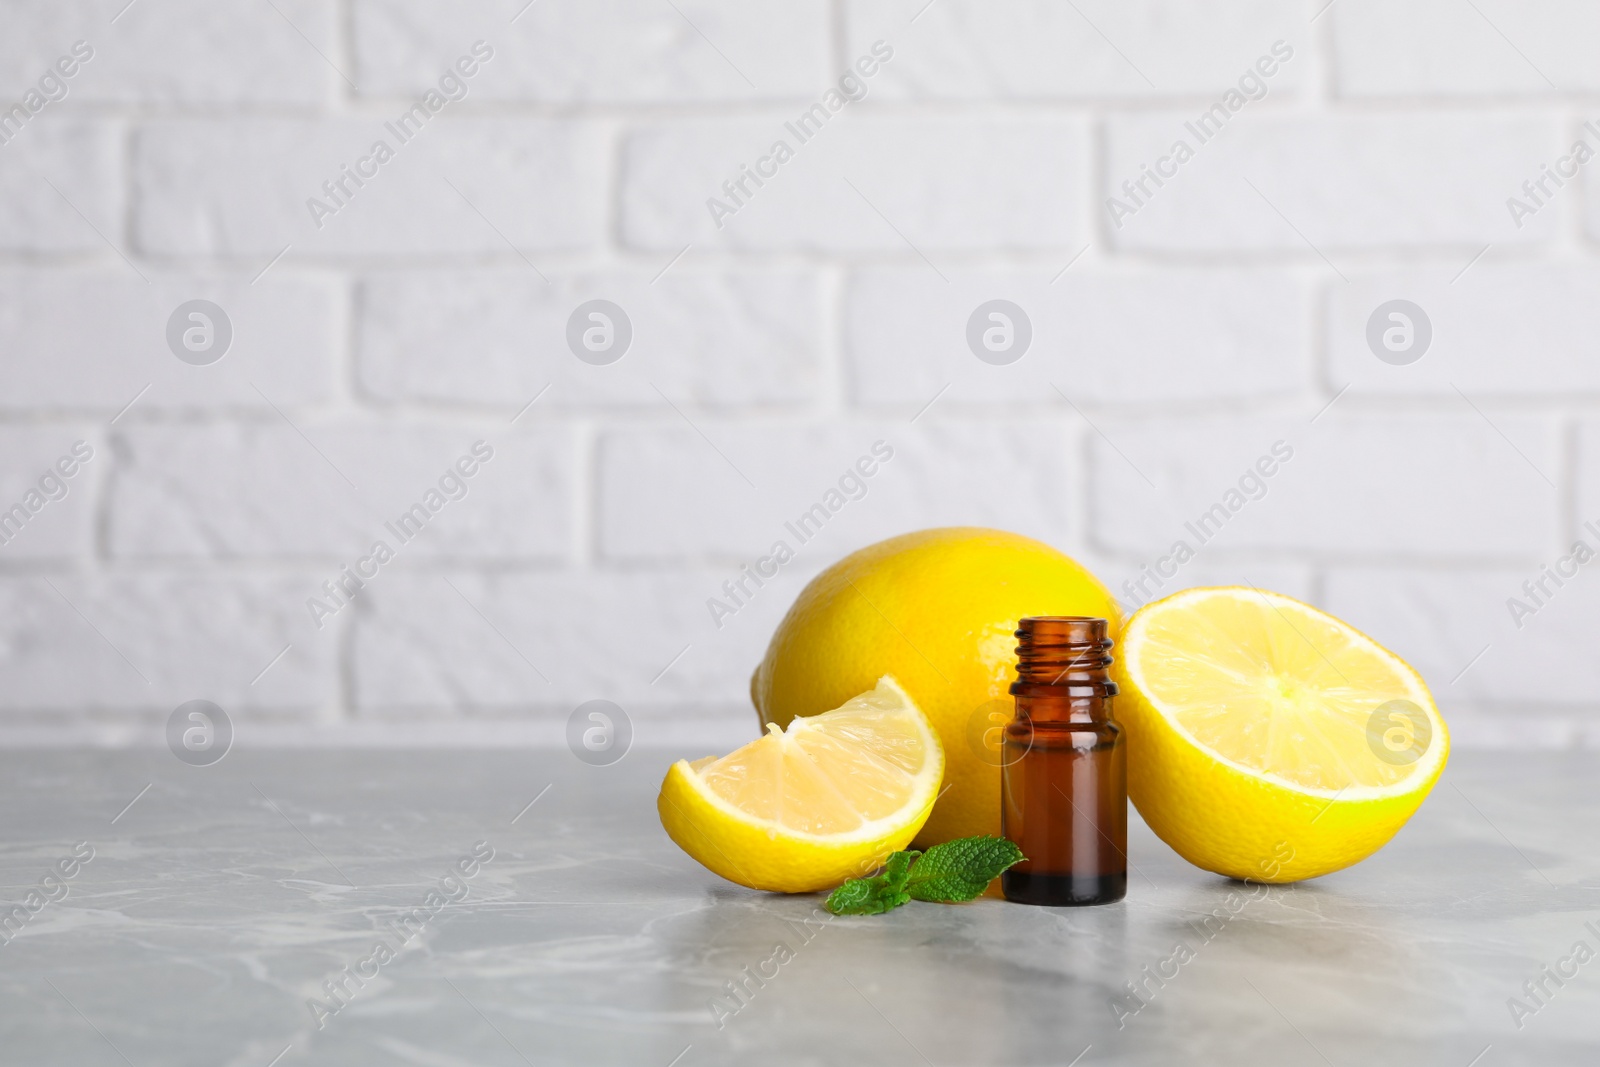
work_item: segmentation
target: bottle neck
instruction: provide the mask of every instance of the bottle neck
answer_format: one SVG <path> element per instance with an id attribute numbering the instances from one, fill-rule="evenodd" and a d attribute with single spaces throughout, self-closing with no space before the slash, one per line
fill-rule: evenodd
<path id="1" fill-rule="evenodd" d="M 1048 616 L 1023 618 L 1017 631 L 1017 679 L 1009 689 L 1016 698 L 1018 716 L 1037 720 L 1102 721 L 1110 717 L 1110 698 L 1119 691 L 1107 672 L 1112 661 L 1107 619 L 1084 617 Z"/>

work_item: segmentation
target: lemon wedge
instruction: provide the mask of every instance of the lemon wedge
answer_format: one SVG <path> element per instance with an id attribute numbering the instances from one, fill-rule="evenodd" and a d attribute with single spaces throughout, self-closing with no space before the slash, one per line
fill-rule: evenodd
<path id="1" fill-rule="evenodd" d="M 1114 672 L 1122 688 L 1113 712 L 1128 734 L 1129 795 L 1152 830 L 1184 857 L 1204 869 L 1242 879 L 1282 883 L 1329 873 L 1364 859 L 1388 842 L 1424 800 L 1447 763 L 1449 734 L 1422 677 L 1399 657 L 1337 618 L 1284 595 L 1243 587 L 1189 589 L 1142 608 L 1125 626 Z"/>
<path id="2" fill-rule="evenodd" d="M 658 813 L 669 836 L 689 855 L 720 876 L 754 889 L 795 893 L 829 888 L 879 867 L 890 852 L 906 847 L 927 819 L 938 796 L 945 763 L 940 741 L 922 712 L 894 679 L 885 675 L 872 689 L 823 714 L 794 718 L 785 728 L 769 723 L 766 734 L 725 756 L 675 762 L 667 773 L 658 798 Z"/>

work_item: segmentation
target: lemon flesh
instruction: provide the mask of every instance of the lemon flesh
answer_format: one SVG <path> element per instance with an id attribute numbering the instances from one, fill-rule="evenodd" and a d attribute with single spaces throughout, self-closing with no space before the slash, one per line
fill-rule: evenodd
<path id="1" fill-rule="evenodd" d="M 874 688 L 821 715 L 793 719 L 785 729 L 771 724 L 763 736 L 727 755 L 673 764 L 658 796 L 658 813 L 671 839 L 704 866 L 727 879 L 760 891 L 805 892 L 829 888 L 878 868 L 889 853 L 905 847 L 924 824 L 937 798 L 944 767 L 943 748 L 925 716 L 892 677 L 884 676 Z"/>
<path id="2" fill-rule="evenodd" d="M 1281 883 L 1317 876 L 1357 863 L 1389 841 L 1426 797 L 1448 760 L 1449 733 L 1421 676 L 1400 658 L 1342 621 L 1291 598 L 1249 587 L 1190 589 L 1144 607 L 1125 626 L 1114 672 L 1122 688 L 1113 712 L 1128 734 L 1129 796 L 1152 829 L 1181 855 L 1202 868 L 1237 878 Z"/>
<path id="3" fill-rule="evenodd" d="M 1108 618 L 1114 636 L 1120 617 L 1115 601 L 1090 572 L 1051 546 L 1013 533 L 974 527 L 928 529 L 888 539 L 859 550 L 830 566 L 807 585 L 778 627 L 751 681 L 751 697 L 762 723 L 788 724 L 793 718 L 830 709 L 872 685 L 883 674 L 892 674 L 927 715 L 945 748 L 945 792 L 915 842 L 921 848 L 959 837 L 1000 833 L 1000 758 L 994 740 L 1014 709 L 1008 686 L 1016 679 L 1015 635 L 1019 618 L 1031 615 L 1078 615 Z"/>

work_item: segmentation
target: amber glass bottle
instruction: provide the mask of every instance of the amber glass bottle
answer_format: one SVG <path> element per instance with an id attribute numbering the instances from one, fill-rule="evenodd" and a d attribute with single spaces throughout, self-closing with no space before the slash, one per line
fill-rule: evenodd
<path id="1" fill-rule="evenodd" d="M 1112 717 L 1111 704 L 1118 687 L 1106 675 L 1111 659 L 1106 619 L 1081 617 L 1033 617 L 1021 619 L 1017 630 L 1018 678 L 1009 689 L 1015 700 L 1015 715 L 1004 731 L 1002 746 L 1002 822 L 1004 835 L 1019 846 L 1027 860 L 1002 874 L 1002 890 L 1009 901 L 1050 906 L 1100 904 L 1122 900 L 1126 891 L 1126 757 L 1123 733 Z"/>

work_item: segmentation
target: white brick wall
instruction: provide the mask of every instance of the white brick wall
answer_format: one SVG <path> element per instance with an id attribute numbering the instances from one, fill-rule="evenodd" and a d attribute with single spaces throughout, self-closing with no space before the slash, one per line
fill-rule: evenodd
<path id="1" fill-rule="evenodd" d="M 378 96 L 412 95 L 423 91 L 439 77 L 441 43 L 465 45 L 480 37 L 503 49 L 511 61 L 491 65 L 474 91 L 489 99 L 517 102 L 646 104 L 801 99 L 822 89 L 830 60 L 828 8 L 823 0 L 754 0 L 737 6 L 705 0 L 686 0 L 673 6 L 641 4 L 625 0 L 593 0 L 579 5 L 535 4 L 510 23 L 525 3 L 476 5 L 477 11 L 463 12 L 423 0 L 355 0 L 355 49 L 363 92 Z"/>
<path id="2" fill-rule="evenodd" d="M 1239 113 L 1221 133 L 1201 145 L 1189 135 L 1196 154 L 1113 234 L 1117 247 L 1148 250 L 1287 253 L 1315 259 L 1324 248 L 1338 271 L 1342 250 L 1454 248 L 1470 255 L 1485 243 L 1512 245 L 1551 240 L 1562 222 L 1557 210 L 1542 211 L 1518 230 L 1503 203 L 1542 162 L 1558 157 L 1565 145 L 1558 122 L 1543 117 L 1432 110 L 1413 115 Z M 1141 165 L 1154 165 L 1204 108 L 1109 119 L 1105 177 L 1109 193 L 1121 196 L 1121 181 L 1139 177 Z"/>
<path id="3" fill-rule="evenodd" d="M 115 557 L 216 558 L 315 557 L 343 563 L 387 535 L 402 564 L 427 558 L 477 557 L 488 563 L 561 559 L 570 543 L 572 485 L 570 434 L 560 429 L 515 430 L 503 424 L 448 427 L 405 422 L 373 427 L 314 419 L 292 426 L 275 419 L 224 425 L 133 425 L 115 436 L 118 468 L 109 497 L 108 551 Z M 384 529 L 436 487 L 458 458 L 471 454 L 476 440 L 482 440 L 490 457 L 471 477 L 451 479 L 446 503 L 428 523 L 427 535 L 401 549 Z"/>
<path id="4" fill-rule="evenodd" d="M 84 40 L 94 54 L 70 80 L 70 98 L 99 103 L 183 102 L 199 105 L 315 105 L 326 98 L 337 76 L 306 43 L 327 54 L 335 49 L 333 6 L 312 0 L 274 0 L 274 4 L 227 8 L 201 0 L 166 0 L 111 22 L 126 1 L 112 5 L 102 0 L 12 0 L 7 6 L 7 33 L 0 40 L 0 91 L 15 97 L 75 41 Z"/>
<path id="5" fill-rule="evenodd" d="M 863 269 L 848 279 L 843 340 L 848 354 L 853 398 L 866 405 L 902 404 L 914 412 L 947 383 L 954 383 L 940 405 L 1001 404 L 1066 409 L 1068 402 L 1134 408 L 1150 405 L 1291 398 L 1309 389 L 1311 287 L 1289 272 L 1217 269 L 1118 270 L 1081 261 L 1058 279 L 1055 263 L 1047 269 L 949 270 L 946 284 L 922 265 Z M 965 339 L 967 320 L 975 306 L 1002 294 L 1026 310 L 1034 333 L 1030 349 L 1018 363 L 997 367 L 976 360 Z"/>
<path id="6" fill-rule="evenodd" d="M 138 248 L 156 256 L 250 256 L 265 261 L 288 245 L 303 255 L 365 256 L 539 254 L 558 249 L 596 250 L 603 239 L 604 130 L 573 122 L 440 116 L 405 143 L 385 128 L 408 109 L 399 105 L 364 119 L 155 120 L 139 129 L 134 146 L 133 181 L 141 191 L 132 223 Z M 323 184 L 341 178 L 341 167 L 357 168 L 379 139 L 395 152 L 363 186 L 347 185 L 352 195 L 344 206 L 323 191 Z M 314 196 L 340 210 L 319 218 L 305 205 Z"/>
<path id="7" fill-rule="evenodd" d="M 1332 23 L 1335 73 L 1339 94 L 1354 97 L 1480 97 L 1554 96 L 1563 93 L 1593 92 L 1600 83 L 1600 72 L 1590 60 L 1600 41 L 1600 9 L 1581 0 L 1546 0 L 1524 5 L 1507 0 L 1474 0 L 1479 9 L 1447 0 L 1412 0 L 1402 5 L 1377 0 L 1346 2 Z"/>
<path id="8" fill-rule="evenodd" d="M 115 120 L 85 119 L 46 112 L 29 120 L 0 148 L 5 154 L 5 167 L 0 169 L 0 249 L 9 254 L 44 253 L 98 253 L 106 247 L 100 235 L 117 233 L 125 194 L 118 143 L 120 130 Z"/>
<path id="9" fill-rule="evenodd" d="M 1377 394 L 1458 399 L 1457 389 L 1468 395 L 1557 397 L 1600 391 L 1600 271 L 1580 263 L 1494 265 L 1481 263 L 1453 282 L 1450 270 L 1411 269 L 1352 276 L 1349 284 L 1332 289 L 1324 331 L 1331 380 Z M 1448 358 L 1398 367 L 1375 360 L 1365 341 L 1365 321 L 1375 306 L 1402 295 L 1427 309 L 1438 345 L 1448 345 Z"/>
<path id="10" fill-rule="evenodd" d="M 755 250 L 815 249 L 831 252 L 903 253 L 913 249 L 977 251 L 987 249 L 1076 250 L 1086 235 L 1076 207 L 1086 191 L 1087 130 L 1080 122 L 1048 118 L 860 118 L 843 111 L 803 142 L 787 129 L 807 108 L 797 107 L 758 119 L 713 119 L 650 123 L 627 135 L 620 197 L 623 240 L 636 247 L 674 252 L 688 243 Z M 722 189 L 723 183 L 740 177 L 740 165 L 777 171 L 742 204 Z M 760 162 L 776 141 L 787 139 L 795 158 L 781 165 Z M 738 211 L 730 218 L 716 219 L 705 203 L 714 196 Z"/>
<path id="11" fill-rule="evenodd" d="M 0 407 L 19 415 L 46 410 L 91 410 L 111 418 L 148 386 L 138 403 L 145 410 L 204 410 L 227 406 L 272 413 L 271 404 L 295 406 L 326 403 L 335 396 L 345 298 L 339 282 L 311 277 L 267 276 L 252 285 L 247 275 L 188 272 L 178 275 L 156 267 L 141 267 L 147 280 L 120 265 L 46 270 L 0 267 L 0 321 L 9 358 L 0 361 Z M 227 309 L 236 336 L 224 360 L 201 368 L 177 360 L 166 343 L 166 322 L 174 307 L 192 298 L 210 299 Z"/>
<path id="12" fill-rule="evenodd" d="M 738 427 L 707 419 L 695 430 L 677 427 L 608 433 L 598 448 L 598 546 L 603 557 L 623 559 L 720 557 L 745 561 L 765 554 L 775 540 L 784 539 L 810 562 L 825 553 L 830 560 L 856 547 L 909 529 L 963 524 L 970 512 L 981 512 L 988 523 L 1059 544 L 1068 541 L 1073 503 L 1063 489 L 1076 480 L 1068 433 L 1060 424 L 1045 420 L 976 425 L 953 422 L 911 426 L 898 422 L 834 424 L 826 427 Z M 859 458 L 888 454 L 870 477 L 846 482 L 851 497 L 813 542 L 802 546 L 784 529 L 832 489 Z"/>
<path id="13" fill-rule="evenodd" d="M 1221 94 L 1274 39 L 1299 40 L 1307 36 L 1305 17 L 1296 4 L 1273 0 L 1203 0 L 1185 4 L 1162 0 L 1096 1 L 1075 5 L 1034 2 L 938 4 L 923 11 L 925 0 L 852 0 L 847 6 L 847 52 L 854 58 L 881 37 L 903 46 L 883 75 L 885 93 L 898 99 L 1005 100 L 1071 99 L 1093 101 Z M 1286 75 L 1279 86 L 1297 88 L 1306 82 L 1303 66 Z"/>
<path id="14" fill-rule="evenodd" d="M 526 269 L 386 272 L 365 277 L 361 293 L 358 350 L 360 383 L 374 398 L 389 402 L 447 402 L 502 406 L 514 412 L 547 385 L 552 389 L 543 403 L 562 408 L 660 407 L 662 392 L 676 401 L 719 406 L 803 406 L 821 399 L 823 301 L 816 271 L 786 267 L 747 266 L 710 269 L 681 264 L 656 280 L 654 270 L 615 269 L 574 274 L 546 270 L 547 282 Z M 625 307 L 635 334 L 624 360 L 608 366 L 591 366 L 560 350 L 535 359 L 528 339 L 562 339 L 574 307 L 602 297 Z"/>
<path id="15" fill-rule="evenodd" d="M 1510 441 L 1474 414 L 1415 413 L 1405 418 L 1348 417 L 1334 409 L 1318 420 L 1246 418 L 1192 420 L 1174 417 L 1156 421 L 1106 420 L 1091 448 L 1094 530 L 1103 545 L 1161 551 L 1185 534 L 1183 527 L 1216 504 L 1263 455 L 1282 460 L 1260 489 L 1243 490 L 1260 497 L 1239 508 L 1205 549 L 1393 555 L 1438 560 L 1534 554 L 1561 538 L 1560 507 L 1550 482 L 1562 476 L 1555 426 L 1527 415 L 1502 415 L 1495 421 Z M 1285 459 L 1272 449 L 1281 440 Z"/>
<path id="16" fill-rule="evenodd" d="M 557 743 L 575 705 L 602 696 L 626 706 L 644 743 L 727 745 L 750 735 L 747 677 L 790 599 L 817 569 L 864 542 L 929 524 L 976 523 L 1022 530 L 1078 555 L 1130 605 L 1186 584 L 1252 582 L 1325 604 L 1414 660 L 1433 684 L 1462 744 L 1600 745 L 1600 677 L 1591 654 L 1600 580 L 1585 566 L 1518 620 L 1507 607 L 1600 518 L 1600 163 L 1570 169 L 1575 141 L 1597 152 L 1600 14 L 1579 0 L 1382 3 L 1377 0 L 1077 0 L 778 0 L 445 5 L 413 0 L 216 5 L 197 0 L 17 0 L 0 35 L 0 510 L 12 508 L 79 439 L 94 455 L 0 552 L 0 741 L 157 742 L 171 708 L 194 697 L 221 702 L 246 738 L 301 743 L 517 738 Z M 705 603 L 880 439 L 895 455 L 752 602 L 717 626 Z M 1146 570 L 1279 439 L 1295 452 L 1179 573 L 1158 588 Z M 169 318 L 195 298 L 223 307 L 233 339 L 217 363 L 184 362 L 168 346 Z M 998 298 L 1023 308 L 1032 342 L 1013 364 L 980 362 L 967 342 L 973 311 Z M 623 307 L 632 337 L 621 360 L 600 366 L 569 350 L 569 319 L 593 299 Z M 1369 344 L 1369 319 L 1393 299 L 1421 306 L 1432 338 L 1420 362 L 1382 361 Z M 496 450 L 413 542 L 386 531 L 479 439 Z M 351 600 L 319 621 L 306 603 L 383 538 L 396 552 Z M 50 73 L 79 40 L 94 50 L 67 78 Z M 404 140 L 388 127 L 420 101 L 425 122 Z"/>

